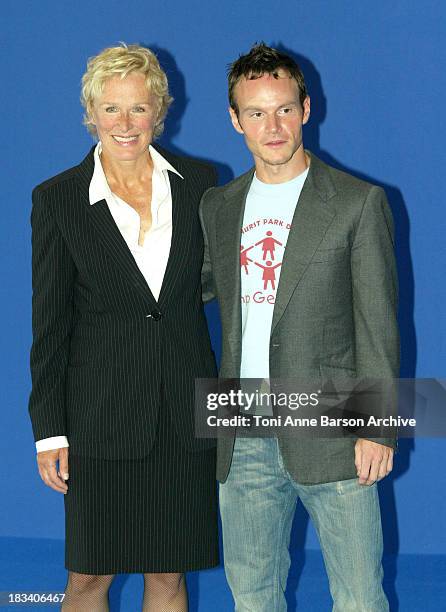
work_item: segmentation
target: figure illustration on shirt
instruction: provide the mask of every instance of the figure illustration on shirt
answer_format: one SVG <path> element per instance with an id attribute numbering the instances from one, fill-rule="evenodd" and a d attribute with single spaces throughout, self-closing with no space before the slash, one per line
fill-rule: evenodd
<path id="1" fill-rule="evenodd" d="M 272 267 L 272 261 L 266 261 L 266 266 L 262 266 L 264 265 L 254 262 L 257 266 L 263 269 L 262 279 L 264 283 L 263 289 L 266 290 L 269 282 L 271 282 L 271 286 L 274 291 L 276 289 L 275 284 L 276 277 L 275 274 L 275 269 L 281 266 L 283 263 L 279 263 Z"/>
<path id="2" fill-rule="evenodd" d="M 267 259 L 267 253 L 271 254 L 270 255 L 270 259 L 274 261 L 274 252 L 276 244 L 282 246 L 282 243 L 272 237 L 272 232 L 267 230 L 266 237 L 255 244 L 255 246 L 262 245 L 263 255 L 263 260 Z"/>
<path id="3" fill-rule="evenodd" d="M 254 248 L 255 247 L 251 246 L 245 249 L 244 248 L 242 244 L 240 247 L 240 266 L 244 268 L 245 272 L 245 274 L 248 274 L 248 266 L 251 261 L 252 264 L 253 260 L 248 257 L 247 254 L 250 249 Z"/>

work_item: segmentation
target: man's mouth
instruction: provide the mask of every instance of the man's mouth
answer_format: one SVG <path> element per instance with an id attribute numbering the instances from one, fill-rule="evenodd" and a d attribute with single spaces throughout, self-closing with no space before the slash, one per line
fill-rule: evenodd
<path id="1" fill-rule="evenodd" d="M 270 141 L 266 143 L 265 142 L 266 146 L 271 147 L 273 148 L 278 147 L 286 143 L 286 140 L 273 140 L 275 141 Z"/>

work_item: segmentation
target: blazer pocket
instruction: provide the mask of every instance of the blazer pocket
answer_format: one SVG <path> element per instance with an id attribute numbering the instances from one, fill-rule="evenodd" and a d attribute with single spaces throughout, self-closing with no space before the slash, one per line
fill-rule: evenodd
<path id="1" fill-rule="evenodd" d="M 319 364 L 322 382 L 322 392 L 320 400 L 320 405 L 326 409 L 333 408 L 346 407 L 348 402 L 352 396 L 352 392 L 356 384 L 356 370 L 350 368 Z"/>
<path id="2" fill-rule="evenodd" d="M 66 390 L 67 415 L 69 424 L 77 430 L 81 426 L 87 428 L 91 427 L 96 422 L 99 413 L 107 407 L 114 398 L 112 391 L 112 377 L 110 368 L 95 368 L 87 366 L 69 366 L 67 371 Z"/>
<path id="3" fill-rule="evenodd" d="M 319 367 L 322 379 L 325 380 L 353 379 L 356 378 L 356 369 L 341 366 L 337 366 L 326 364 L 320 363 Z"/>
<path id="4" fill-rule="evenodd" d="M 337 261 L 341 260 L 346 257 L 349 252 L 348 247 L 338 247 L 340 248 L 322 249 L 317 249 L 313 256 L 310 263 L 333 263 Z"/>

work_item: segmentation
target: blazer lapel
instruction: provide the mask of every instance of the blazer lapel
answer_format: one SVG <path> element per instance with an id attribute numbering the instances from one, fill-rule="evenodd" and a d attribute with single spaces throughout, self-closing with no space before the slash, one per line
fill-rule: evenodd
<path id="1" fill-rule="evenodd" d="M 113 255 L 116 263 L 120 268 L 123 274 L 143 295 L 146 299 L 149 298 L 156 306 L 156 301 L 143 275 L 139 269 L 109 210 L 106 200 L 101 200 L 92 205 L 89 202 L 89 187 L 93 173 L 94 167 L 93 147 L 90 152 L 77 168 L 78 172 L 77 175 L 79 187 L 91 221 L 95 227 L 98 235 L 107 251 Z"/>
<path id="2" fill-rule="evenodd" d="M 185 254 L 190 243 L 193 224 L 191 218 L 191 207 L 187 204 L 190 198 L 187 177 L 183 179 L 173 172 L 169 171 L 169 177 L 172 199 L 172 236 L 169 256 L 158 301 L 160 305 L 168 301 L 177 282 L 182 273 L 182 267 L 186 262 Z"/>
<path id="3" fill-rule="evenodd" d="M 215 264 L 222 269 L 221 278 L 224 285 L 223 294 L 232 296 L 232 310 L 229 328 L 231 331 L 229 341 L 241 342 L 241 294 L 240 255 L 241 233 L 247 194 L 254 174 L 254 169 L 252 169 L 241 177 L 224 193 L 225 203 L 217 210 L 216 221 L 219 258 Z"/>
<path id="4" fill-rule="evenodd" d="M 329 202 L 330 198 L 335 194 L 335 188 L 323 163 L 311 153 L 311 162 L 309 172 L 298 201 L 293 217 L 292 223 L 285 250 L 276 298 L 271 329 L 273 330 L 281 318 L 292 296 L 314 254 L 335 216 L 335 212 Z"/>

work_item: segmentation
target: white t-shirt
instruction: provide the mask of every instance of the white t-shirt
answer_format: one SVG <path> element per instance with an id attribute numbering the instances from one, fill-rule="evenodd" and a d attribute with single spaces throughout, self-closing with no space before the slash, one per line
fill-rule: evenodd
<path id="1" fill-rule="evenodd" d="M 271 326 L 276 295 L 280 277 L 281 267 L 289 232 L 297 203 L 309 169 L 290 181 L 276 184 L 267 184 L 254 177 L 247 196 L 244 214 L 240 249 L 242 326 L 242 345 L 241 378 L 269 379 L 269 350 Z"/>

